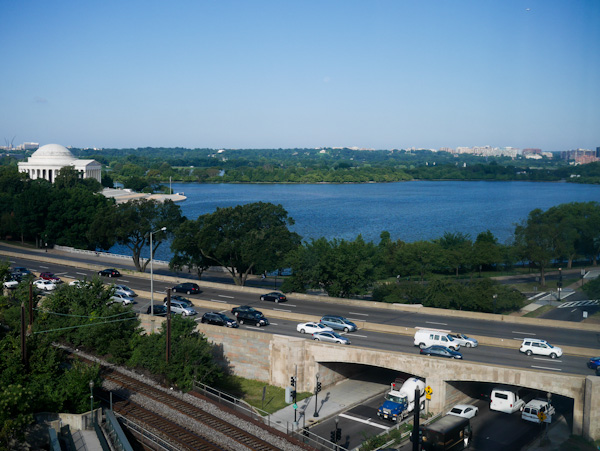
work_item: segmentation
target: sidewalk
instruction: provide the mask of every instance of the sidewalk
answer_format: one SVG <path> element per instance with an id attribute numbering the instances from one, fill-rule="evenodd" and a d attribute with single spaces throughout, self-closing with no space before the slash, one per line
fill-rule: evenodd
<path id="1" fill-rule="evenodd" d="M 554 424 L 548 425 L 548 431 L 547 440 L 544 440 L 544 433 L 542 437 L 538 438 L 529 446 L 525 447 L 525 451 L 555 451 L 560 450 L 563 443 L 568 440 L 571 434 L 571 431 L 564 417 L 561 416 L 559 420 Z"/>
<path id="2" fill-rule="evenodd" d="M 315 405 L 314 395 L 297 403 L 297 410 L 296 414 L 297 424 L 294 424 L 294 409 L 292 404 L 270 415 L 271 424 L 283 430 L 300 429 L 332 417 L 378 394 L 382 395 L 390 389 L 388 384 L 348 379 L 326 388 L 317 396 L 317 409 L 318 417 L 314 417 Z"/>

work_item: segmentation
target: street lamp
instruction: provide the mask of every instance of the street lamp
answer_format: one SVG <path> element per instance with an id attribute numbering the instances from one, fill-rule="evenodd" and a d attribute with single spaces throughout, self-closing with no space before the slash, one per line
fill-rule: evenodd
<path id="1" fill-rule="evenodd" d="M 493 300 L 494 314 L 496 314 L 496 308 L 497 296 L 499 295 L 495 294 L 493 296 Z"/>
<path id="2" fill-rule="evenodd" d="M 150 248 L 151 252 L 150 257 L 150 261 L 151 283 L 151 305 L 150 314 L 154 316 L 154 311 L 153 307 L 154 303 L 153 294 L 154 293 L 153 286 L 153 234 L 161 231 L 165 231 L 167 229 L 166 227 L 162 227 L 161 229 L 155 231 L 151 231 L 150 234 Z"/>
<path id="3" fill-rule="evenodd" d="M 557 286 L 558 296 L 558 300 L 559 302 L 561 301 L 561 297 L 562 279 L 562 268 L 559 268 L 559 280 Z"/>
<path id="4" fill-rule="evenodd" d="M 94 384 L 93 380 L 90 380 L 89 384 L 90 390 L 90 408 L 91 416 L 92 428 L 94 424 L 93 402 L 93 390 Z"/>

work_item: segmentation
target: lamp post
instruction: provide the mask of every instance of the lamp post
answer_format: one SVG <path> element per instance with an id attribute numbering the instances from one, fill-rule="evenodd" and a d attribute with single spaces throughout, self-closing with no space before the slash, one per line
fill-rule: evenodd
<path id="1" fill-rule="evenodd" d="M 93 401 L 93 390 L 94 384 L 93 380 L 90 380 L 89 384 L 90 390 L 90 409 L 92 426 L 93 428 L 94 422 Z"/>
<path id="2" fill-rule="evenodd" d="M 561 301 L 561 297 L 562 279 L 562 268 L 559 268 L 559 280 L 557 286 L 558 296 L 558 300 L 559 302 Z"/>
<path id="3" fill-rule="evenodd" d="M 494 314 L 496 314 L 496 308 L 497 296 L 499 295 L 495 294 L 493 296 L 493 302 Z"/>
<path id="4" fill-rule="evenodd" d="M 150 261 L 151 283 L 151 308 L 150 313 L 153 317 L 154 312 L 153 305 L 154 307 L 153 292 L 154 294 L 153 285 L 153 234 L 161 231 L 165 231 L 167 229 L 166 227 L 162 227 L 161 229 L 155 231 L 151 231 L 150 234 L 150 248 L 151 252 L 150 257 Z"/>

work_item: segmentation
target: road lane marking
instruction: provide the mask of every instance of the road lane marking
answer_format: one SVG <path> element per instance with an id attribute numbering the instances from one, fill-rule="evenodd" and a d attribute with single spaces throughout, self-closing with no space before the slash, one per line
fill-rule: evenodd
<path id="1" fill-rule="evenodd" d="M 231 299 L 234 299 L 234 296 L 224 295 L 220 294 L 217 296 Z"/>
<path id="2" fill-rule="evenodd" d="M 76 274 L 84 276 L 88 276 L 87 275 L 86 273 L 76 272 Z"/>
<path id="3" fill-rule="evenodd" d="M 518 334 L 527 335 L 531 335 L 535 336 L 536 335 L 535 333 L 525 332 L 515 331 L 511 331 L 511 333 Z"/>
<path id="4" fill-rule="evenodd" d="M 291 310 L 282 309 L 274 308 L 273 307 L 273 311 L 289 312 L 291 312 Z"/>
<path id="5" fill-rule="evenodd" d="M 449 325 L 446 323 L 438 322 L 434 322 L 426 321 L 427 324 L 445 325 Z"/>
<path id="6" fill-rule="evenodd" d="M 227 301 L 215 299 L 210 299 L 210 301 L 214 302 L 223 303 L 227 303 Z"/>
<path id="7" fill-rule="evenodd" d="M 540 366 L 536 366 L 532 365 L 531 368 L 543 369 L 557 371 L 562 371 L 562 369 L 556 368 L 544 367 Z"/>
<path id="8" fill-rule="evenodd" d="M 349 312 L 349 314 L 354 315 L 365 316 L 369 316 L 369 314 L 363 313 Z"/>
<path id="9" fill-rule="evenodd" d="M 130 283 L 130 281 L 128 280 L 122 279 L 118 281 L 122 283 L 119 284 L 127 283 Z"/>
<path id="10" fill-rule="evenodd" d="M 291 307 L 296 307 L 298 306 L 294 304 L 290 304 L 286 303 L 285 305 Z"/>
<path id="11" fill-rule="evenodd" d="M 390 427 L 378 424 L 373 422 L 369 419 L 365 419 L 354 417 L 343 413 L 338 415 L 340 417 L 359 422 L 372 426 L 386 430 L 388 430 L 391 426 Z"/>
<path id="12" fill-rule="evenodd" d="M 48 267 L 46 266 L 42 266 L 40 265 L 41 268 L 48 269 Z"/>
<path id="13" fill-rule="evenodd" d="M 549 358 L 535 357 L 532 358 L 536 360 L 541 360 L 547 362 L 552 362 L 552 363 L 556 362 L 558 363 L 562 363 L 562 361 L 557 359 L 553 359 L 549 360 Z"/>
<path id="14" fill-rule="evenodd" d="M 353 337 L 368 338 L 368 336 L 355 334 L 351 334 L 352 338 Z M 346 333 L 340 333 L 340 335 L 346 335 Z"/>

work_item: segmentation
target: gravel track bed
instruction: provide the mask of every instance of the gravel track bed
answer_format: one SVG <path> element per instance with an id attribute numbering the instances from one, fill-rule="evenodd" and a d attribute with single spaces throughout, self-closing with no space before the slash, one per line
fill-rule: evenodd
<path id="1" fill-rule="evenodd" d="M 129 370 L 106 362 L 96 357 L 75 349 L 65 348 L 90 360 L 109 367 L 113 370 L 152 386 L 157 389 L 176 397 L 205 411 L 277 447 L 283 451 L 305 451 L 306 448 L 296 445 L 250 422 L 222 410 L 215 405 L 206 401 L 179 391 L 162 387 L 152 380 L 142 375 Z M 132 400 L 151 411 L 159 413 L 174 422 L 212 440 L 219 445 L 235 451 L 249 449 L 219 432 L 207 427 L 185 415 L 175 411 L 145 396 L 137 394 L 131 394 Z M 124 389 L 112 382 L 106 381 L 102 384 L 105 389 L 117 392 Z"/>

